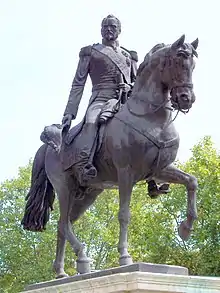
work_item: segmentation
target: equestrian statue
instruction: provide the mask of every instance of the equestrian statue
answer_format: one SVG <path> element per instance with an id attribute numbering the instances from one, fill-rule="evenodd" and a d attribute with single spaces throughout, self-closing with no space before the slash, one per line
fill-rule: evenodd
<path id="1" fill-rule="evenodd" d="M 194 57 L 197 57 L 198 38 L 191 43 L 185 43 L 185 34 L 169 46 L 162 43 L 156 45 L 147 53 L 142 63 L 137 67 L 138 58 L 137 53 L 120 46 L 118 39 L 121 29 L 121 23 L 114 15 L 108 15 L 101 23 L 102 42 L 84 47 L 80 50 L 78 65 L 61 124 L 53 124 L 45 128 L 41 135 L 41 139 L 44 143 L 38 150 L 35 156 L 32 169 L 31 187 L 27 196 L 24 216 L 22 220 L 23 229 L 34 231 L 44 231 L 46 227 L 56 194 L 59 200 L 60 214 L 58 225 L 56 259 L 53 266 L 58 278 L 67 276 L 64 270 L 65 244 L 68 240 L 77 258 L 77 272 L 81 274 L 90 272 L 90 260 L 86 254 L 84 245 L 79 241 L 73 231 L 71 226 L 94 202 L 104 189 L 118 188 L 120 200 L 118 217 L 120 226 L 118 249 L 120 265 L 132 264 L 132 258 L 128 251 L 128 226 L 130 219 L 130 202 L 133 188 L 139 181 L 146 181 L 148 185 L 148 193 L 152 198 L 169 192 L 169 183 L 184 184 L 187 191 L 187 218 L 181 223 L 178 231 L 181 238 L 186 241 L 191 234 L 193 223 L 197 218 L 196 198 L 197 182 L 195 177 L 180 170 L 172 165 L 176 158 L 179 146 L 179 135 L 175 128 L 173 115 L 173 111 L 187 113 L 195 101 L 195 95 L 193 89 L 192 76 L 195 65 Z M 88 75 L 92 82 L 92 92 L 84 118 L 80 123 L 71 128 L 71 123 L 76 117 Z"/>

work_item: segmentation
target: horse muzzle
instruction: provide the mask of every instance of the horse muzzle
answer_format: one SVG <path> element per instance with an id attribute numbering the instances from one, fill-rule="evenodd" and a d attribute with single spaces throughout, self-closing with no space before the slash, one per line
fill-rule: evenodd
<path id="1" fill-rule="evenodd" d="M 178 110 L 184 112 L 188 112 L 192 106 L 192 105 L 195 101 L 195 96 L 192 87 L 186 86 L 178 86 L 180 87 L 175 87 L 170 91 L 172 107 L 176 110 Z"/>

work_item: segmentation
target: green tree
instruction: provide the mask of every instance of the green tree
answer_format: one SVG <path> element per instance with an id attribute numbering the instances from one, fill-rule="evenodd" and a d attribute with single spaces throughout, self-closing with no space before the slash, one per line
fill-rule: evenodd
<path id="1" fill-rule="evenodd" d="M 189 268 L 191 274 L 220 276 L 220 261 L 218 257 L 220 246 L 219 237 L 220 183 L 220 157 L 210 138 L 206 137 L 193 147 L 191 157 L 185 164 L 177 163 L 181 169 L 194 175 L 198 178 L 199 185 L 197 202 L 199 218 L 195 225 L 195 229 L 190 240 L 186 243 L 179 238 L 177 232 L 177 226 L 186 215 L 186 194 L 184 186 L 172 185 L 170 194 L 153 200 L 148 197 L 146 184 L 141 182 L 135 186 L 132 199 L 131 208 L 132 217 L 129 229 L 129 237 L 130 251 L 135 261 L 140 261 L 181 265 Z M 29 189 L 32 161 L 27 166 L 19 169 L 17 178 L 3 182 L 0 187 L 0 230 L 1 234 L 0 243 L 0 293 L 15 293 L 20 291 L 28 284 L 53 279 L 54 275 L 51 269 L 55 253 L 57 221 L 59 213 L 57 200 L 46 231 L 42 233 L 34 233 L 23 230 L 20 224 L 23 214 L 25 202 L 25 197 Z M 118 217 L 118 192 L 107 190 L 101 194 L 95 203 L 75 225 L 74 229 L 80 240 L 86 243 L 88 252 L 94 261 L 93 265 L 94 269 L 101 269 L 118 266 L 118 259 L 117 246 L 119 230 Z M 75 257 L 69 245 L 67 245 L 66 262 L 66 271 L 71 275 L 75 274 L 74 264 L 73 260 Z"/>
<path id="2" fill-rule="evenodd" d="M 0 282 L 3 292 L 17 292 L 22 289 L 25 284 L 29 282 L 36 282 L 40 279 L 51 278 L 51 274 L 48 267 L 53 257 L 53 248 L 55 244 L 55 240 L 53 236 L 53 226 L 52 224 L 48 226 L 48 232 L 44 234 L 29 233 L 21 228 L 20 223 L 24 208 L 24 200 L 29 188 L 31 168 L 31 161 L 26 168 L 20 168 L 18 178 L 11 180 L 7 180 L 1 185 L 0 192 L 1 207 L 0 224 L 1 233 L 0 248 L 0 255 L 1 267 L 0 274 L 1 280 Z M 46 245 L 46 253 L 42 250 Z"/>

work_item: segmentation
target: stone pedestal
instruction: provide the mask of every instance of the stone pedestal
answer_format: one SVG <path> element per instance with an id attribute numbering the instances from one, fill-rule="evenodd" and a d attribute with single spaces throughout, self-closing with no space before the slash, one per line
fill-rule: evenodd
<path id="1" fill-rule="evenodd" d="M 138 263 L 133 265 L 101 271 L 89 274 L 75 276 L 63 279 L 54 280 L 29 286 L 23 293 L 102 293 L 160 293 L 164 292 L 179 293 L 220 293 L 220 278 L 212 278 L 204 277 L 188 276 L 188 269 L 181 267 Z"/>

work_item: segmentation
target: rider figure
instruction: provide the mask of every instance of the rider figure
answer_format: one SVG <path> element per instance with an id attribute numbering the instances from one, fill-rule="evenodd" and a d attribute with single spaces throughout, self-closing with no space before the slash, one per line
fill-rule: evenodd
<path id="1" fill-rule="evenodd" d="M 120 90 L 127 94 L 128 94 L 135 80 L 137 65 L 137 53 L 133 51 L 129 51 L 119 46 L 118 37 L 121 31 L 121 24 L 119 20 L 112 15 L 109 15 L 103 19 L 101 26 L 102 44 L 96 44 L 82 48 L 79 55 L 80 58 L 75 76 L 70 93 L 68 102 L 63 117 L 62 123 L 66 125 L 70 125 L 72 119 L 75 119 L 86 81 L 89 73 L 92 83 L 92 94 L 86 114 L 85 123 L 83 127 L 83 131 L 82 138 L 84 147 L 79 154 L 80 160 L 80 168 L 78 168 L 80 172 L 80 181 L 85 182 L 97 176 L 96 170 L 92 163 L 91 152 L 96 136 L 98 125 L 98 118 L 104 105 L 111 99 L 118 99 Z"/>
<path id="2" fill-rule="evenodd" d="M 88 75 L 90 76 L 92 83 L 92 94 L 86 114 L 83 129 L 81 136 L 83 147 L 80 151 L 77 165 L 78 180 L 83 184 L 96 177 L 97 171 L 92 162 L 93 158 L 92 150 L 95 142 L 98 129 L 98 120 L 103 107 L 109 99 L 119 99 L 119 93 L 123 91 L 123 95 L 128 98 L 136 77 L 138 57 L 136 51 L 130 51 L 119 46 L 118 37 L 121 31 L 121 23 L 114 15 L 109 15 L 101 22 L 101 27 L 102 43 L 82 48 L 79 54 L 79 61 L 76 73 L 72 85 L 67 105 L 63 117 L 62 124 L 70 128 L 72 120 L 76 118 L 79 105 L 84 89 Z M 155 192 L 158 186 L 153 187 L 152 182 L 149 191 Z"/>

